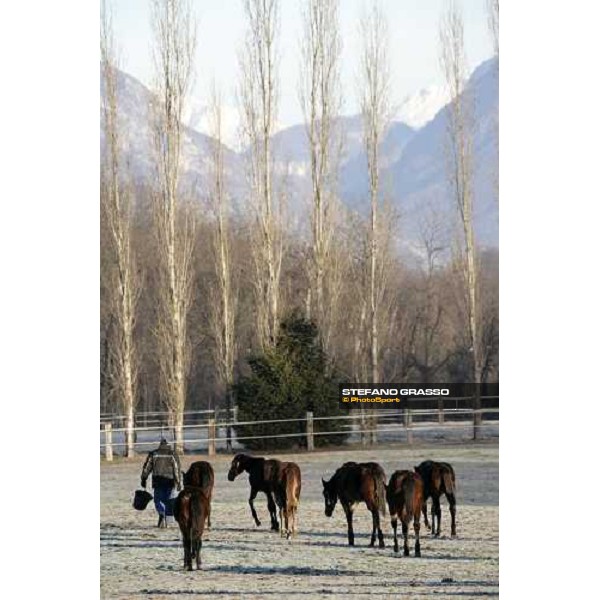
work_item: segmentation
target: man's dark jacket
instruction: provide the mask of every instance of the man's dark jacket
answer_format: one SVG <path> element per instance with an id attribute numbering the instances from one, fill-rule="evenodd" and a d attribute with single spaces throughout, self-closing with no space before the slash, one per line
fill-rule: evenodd
<path id="1" fill-rule="evenodd" d="M 180 488 L 181 467 L 178 455 L 174 451 L 166 441 L 162 441 L 157 449 L 149 453 L 143 466 L 141 478 L 142 487 L 145 487 L 148 476 L 152 473 L 152 487 L 174 487 L 175 485 Z"/>

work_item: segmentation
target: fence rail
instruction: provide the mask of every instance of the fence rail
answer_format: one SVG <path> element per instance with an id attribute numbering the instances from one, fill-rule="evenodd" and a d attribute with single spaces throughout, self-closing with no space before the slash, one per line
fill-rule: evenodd
<path id="1" fill-rule="evenodd" d="M 495 404 L 477 410 L 470 408 L 441 408 L 368 410 L 362 411 L 355 409 L 351 414 L 335 416 L 315 416 L 309 411 L 304 417 L 293 419 L 269 419 L 257 421 L 237 421 L 235 411 L 231 420 L 217 418 L 226 416 L 225 411 L 188 411 L 185 416 L 196 417 L 202 415 L 207 419 L 203 422 L 183 424 L 184 449 L 189 450 L 206 450 L 210 456 L 216 454 L 218 448 L 243 447 L 245 441 L 266 439 L 298 438 L 299 444 L 307 451 L 314 450 L 316 437 L 343 435 L 348 437 L 347 442 L 367 444 L 403 441 L 410 444 L 418 440 L 444 440 L 477 436 L 495 438 L 499 436 L 499 410 L 497 398 L 490 397 L 486 400 L 496 400 Z M 115 415 L 115 421 L 100 417 L 100 448 L 106 460 L 112 460 L 118 449 L 123 451 L 126 446 L 125 435 L 127 428 L 113 424 L 121 421 L 120 415 Z M 135 450 L 146 451 L 157 444 L 158 436 L 173 429 L 162 423 L 160 425 L 138 426 L 134 428 Z M 286 433 L 270 433 L 263 435 L 243 435 L 239 428 L 270 425 L 298 423 L 298 431 Z M 338 428 L 326 427 L 324 423 L 338 421 Z M 314 426 L 318 422 L 323 422 L 324 431 L 317 431 Z M 475 415 L 481 415 L 481 424 L 475 424 Z M 144 414 L 135 422 L 144 422 Z M 230 431 L 237 428 L 235 435 Z"/>

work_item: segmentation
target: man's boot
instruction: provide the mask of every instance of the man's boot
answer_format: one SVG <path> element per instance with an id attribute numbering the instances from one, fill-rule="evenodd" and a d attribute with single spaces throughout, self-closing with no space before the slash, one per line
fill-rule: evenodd
<path id="1" fill-rule="evenodd" d="M 164 527 L 163 523 L 165 522 L 165 518 L 164 515 L 160 514 L 159 517 L 158 523 L 157 527 L 161 528 Z"/>

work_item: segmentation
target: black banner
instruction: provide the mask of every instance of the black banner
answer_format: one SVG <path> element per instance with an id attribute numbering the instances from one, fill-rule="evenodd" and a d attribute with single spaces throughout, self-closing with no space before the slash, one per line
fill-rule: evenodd
<path id="1" fill-rule="evenodd" d="M 448 408 L 462 408 L 473 407 L 473 403 L 478 397 L 482 408 L 498 408 L 499 402 L 499 383 L 476 384 L 470 383 L 451 383 L 416 384 L 382 383 L 378 384 L 368 383 L 339 383 L 339 400 L 342 406 L 349 408 L 363 407 L 388 408 L 401 408 L 422 409 L 439 407 Z"/>

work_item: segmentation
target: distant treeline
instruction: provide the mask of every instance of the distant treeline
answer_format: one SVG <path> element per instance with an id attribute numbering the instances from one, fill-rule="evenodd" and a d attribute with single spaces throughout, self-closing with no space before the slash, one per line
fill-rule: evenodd
<path id="1" fill-rule="evenodd" d="M 460 261 L 446 258 L 425 260 L 421 266 L 407 266 L 399 253 L 390 257 L 386 288 L 386 316 L 380 333 L 382 381 L 407 382 L 461 382 L 470 380 L 471 358 L 466 337 L 464 290 Z M 225 393 L 216 376 L 211 308 L 216 284 L 215 255 L 212 241 L 216 224 L 213 217 L 204 213 L 199 199 L 191 213 L 197 221 L 194 246 L 192 306 L 188 318 L 190 354 L 186 410 L 225 407 Z M 138 410 L 164 410 L 161 394 L 155 332 L 157 315 L 157 251 L 148 191 L 141 187 L 136 191 L 132 244 L 140 287 L 134 334 L 138 356 Z M 369 381 L 368 361 L 361 301 L 364 290 L 358 275 L 365 258 L 356 227 L 357 215 L 348 216 L 354 227 L 339 227 L 336 233 L 336 246 L 341 249 L 337 266 L 343 273 L 337 311 L 332 317 L 332 330 L 328 353 L 338 373 L 349 380 Z M 235 373 L 236 379 L 250 371 L 246 359 L 258 349 L 251 242 L 252 220 L 240 217 L 230 233 L 237 288 Z M 491 249 L 480 252 L 479 269 L 482 307 L 480 316 L 483 359 L 482 381 L 498 381 L 498 251 Z M 100 339 L 101 343 L 101 411 L 119 413 L 119 402 L 111 386 L 111 346 L 118 331 L 114 324 L 110 287 L 115 275 L 115 263 L 110 243 L 106 242 L 106 224 L 102 222 Z M 313 300 L 309 292 L 308 259 L 310 252 L 309 243 L 297 231 L 286 235 L 281 284 L 284 316 L 295 310 L 309 316 Z"/>

